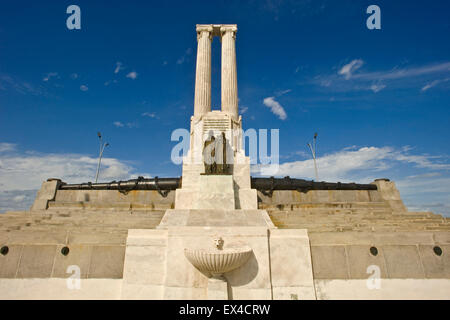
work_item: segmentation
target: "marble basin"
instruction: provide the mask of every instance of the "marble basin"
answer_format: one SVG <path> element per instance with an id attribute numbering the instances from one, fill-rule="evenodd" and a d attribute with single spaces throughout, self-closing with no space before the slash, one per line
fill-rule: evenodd
<path id="1" fill-rule="evenodd" d="M 252 249 L 249 247 L 244 247 L 242 248 L 232 248 L 220 250 L 216 249 L 207 250 L 203 249 L 185 249 L 184 252 L 186 257 L 198 270 L 211 273 L 213 275 L 220 275 L 238 268 L 244 264 L 250 257 L 252 253 Z"/>

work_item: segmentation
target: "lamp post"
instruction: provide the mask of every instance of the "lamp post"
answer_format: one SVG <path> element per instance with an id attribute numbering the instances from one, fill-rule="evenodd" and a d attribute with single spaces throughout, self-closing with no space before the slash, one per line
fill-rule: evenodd
<path id="1" fill-rule="evenodd" d="M 316 132 L 314 136 L 313 144 L 309 143 L 307 145 L 310 149 L 313 157 L 315 172 L 316 181 L 320 180 L 319 179 L 318 175 L 318 171 L 316 161 L 316 143 L 318 134 Z"/>
<path id="2" fill-rule="evenodd" d="M 100 148 L 98 164 L 96 173 L 95 182 L 96 184 L 98 180 L 98 179 L 101 162 L 102 157 L 105 147 L 109 146 L 109 143 L 103 143 L 102 138 L 102 136 L 100 132 L 97 133 L 97 134 L 99 138 L 100 142 Z"/>

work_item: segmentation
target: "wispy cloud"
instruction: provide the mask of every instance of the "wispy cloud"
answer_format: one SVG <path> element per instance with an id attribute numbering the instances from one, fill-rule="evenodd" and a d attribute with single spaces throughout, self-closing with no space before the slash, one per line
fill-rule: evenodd
<path id="1" fill-rule="evenodd" d="M 138 77 L 138 73 L 134 71 L 131 72 L 126 75 L 126 77 L 131 79 L 134 80 Z"/>
<path id="2" fill-rule="evenodd" d="M 114 70 L 114 74 L 116 74 L 120 72 L 120 71 L 126 69 L 123 66 L 122 62 L 116 62 L 116 65 Z"/>
<path id="3" fill-rule="evenodd" d="M 175 62 L 178 64 L 183 64 L 192 53 L 192 49 L 190 48 L 188 48 L 183 56 L 182 56 Z"/>
<path id="4" fill-rule="evenodd" d="M 350 78 L 354 72 L 360 68 L 361 68 L 364 63 L 363 60 L 359 59 L 356 59 L 343 66 L 338 72 L 339 75 L 343 75 L 345 78 L 346 79 L 350 79 Z"/>
<path id="5" fill-rule="evenodd" d="M 284 120 L 288 119 L 287 118 L 287 115 L 283 107 L 280 103 L 275 100 L 275 97 L 268 97 L 263 100 L 263 103 L 266 107 L 270 108 L 271 112 L 279 117 L 279 119 Z"/>
<path id="6" fill-rule="evenodd" d="M 145 112 L 141 114 L 143 117 L 156 118 L 157 118 L 157 115 L 153 112 L 149 113 L 151 112 Z"/>
<path id="7" fill-rule="evenodd" d="M 386 85 L 382 84 L 373 84 L 370 86 L 370 90 L 371 90 L 375 93 L 379 92 L 380 91 L 385 88 L 386 88 Z"/>
<path id="8" fill-rule="evenodd" d="M 7 143 L 3 142 L 1 143 L 0 144 L 0 152 L 8 152 L 12 151 L 16 149 L 16 144 L 11 143 Z"/>
<path id="9" fill-rule="evenodd" d="M 116 84 L 117 83 L 119 82 L 115 79 L 111 81 L 106 81 L 104 84 L 104 86 L 108 86 L 112 83 Z"/>
<path id="10" fill-rule="evenodd" d="M 29 94 L 37 96 L 47 96 L 45 89 L 41 86 L 37 86 L 33 85 L 28 82 L 20 80 L 16 77 L 13 77 L 7 74 L 0 74 L 0 90 L 13 90 L 20 94 L 25 95 Z"/>
<path id="11" fill-rule="evenodd" d="M 285 89 L 287 90 L 283 90 L 275 92 L 276 97 L 277 96 L 281 96 L 286 94 L 292 91 L 292 89 Z"/>
<path id="12" fill-rule="evenodd" d="M 88 91 L 89 90 L 87 86 L 85 85 L 81 85 L 80 88 L 81 91 Z"/>
<path id="13" fill-rule="evenodd" d="M 359 73 L 351 76 L 355 79 L 372 80 L 386 80 L 401 79 L 413 77 L 417 77 L 427 75 L 441 73 L 446 73 L 450 72 L 450 61 L 445 63 L 435 64 L 415 67 L 401 68 L 403 69 L 396 68 L 386 71 L 382 71 Z"/>
<path id="14" fill-rule="evenodd" d="M 114 124 L 113 125 L 119 128 L 127 127 L 129 128 L 133 128 L 137 127 L 137 124 L 135 123 L 130 122 L 124 123 L 120 121 L 116 121 L 112 123 Z"/>
<path id="15" fill-rule="evenodd" d="M 432 88 L 433 87 L 437 86 L 438 84 L 446 82 L 450 80 L 450 78 L 444 78 L 446 79 L 435 80 L 427 84 L 423 87 L 422 87 L 421 91 L 423 92 L 428 90 Z"/>
<path id="16" fill-rule="evenodd" d="M 44 77 L 43 80 L 44 82 L 48 82 L 51 78 L 59 76 L 58 75 L 58 73 L 56 72 L 49 72 L 51 73 L 47 73 Z"/>
<path id="17" fill-rule="evenodd" d="M 345 92 L 348 91 L 363 91 L 370 90 L 376 93 L 386 88 L 413 87 L 421 88 L 422 92 L 427 90 L 450 79 L 447 75 L 450 74 L 450 62 L 429 64 L 421 66 L 412 66 L 400 68 L 396 67 L 390 70 L 363 72 L 361 66 L 366 63 L 361 59 L 356 59 L 340 68 L 337 73 L 316 76 L 311 82 L 328 90 Z M 435 78 L 440 76 L 440 80 Z M 428 84 L 423 85 L 424 82 Z"/>

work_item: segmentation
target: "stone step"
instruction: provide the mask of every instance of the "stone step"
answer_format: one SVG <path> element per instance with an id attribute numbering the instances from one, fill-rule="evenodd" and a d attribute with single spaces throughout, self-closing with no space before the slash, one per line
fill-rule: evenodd
<path id="1" fill-rule="evenodd" d="M 355 208 L 389 208 L 389 205 L 385 202 L 332 202 L 322 203 L 316 202 L 312 203 L 296 202 L 292 202 L 288 203 L 282 204 L 259 203 L 260 208 L 271 208 L 280 210 L 284 210 L 289 209 L 289 210 L 307 208 L 307 209 L 318 208 L 340 208 L 344 209 Z"/>

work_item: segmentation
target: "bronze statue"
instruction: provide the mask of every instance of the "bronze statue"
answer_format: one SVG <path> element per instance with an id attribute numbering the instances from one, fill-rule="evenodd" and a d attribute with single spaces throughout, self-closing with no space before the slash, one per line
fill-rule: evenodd
<path id="1" fill-rule="evenodd" d="M 228 164 L 226 162 L 226 151 L 227 145 L 224 131 L 217 139 L 210 133 L 210 138 L 205 141 L 203 152 L 205 171 L 205 175 L 224 174 L 228 174 L 229 168 Z"/>

